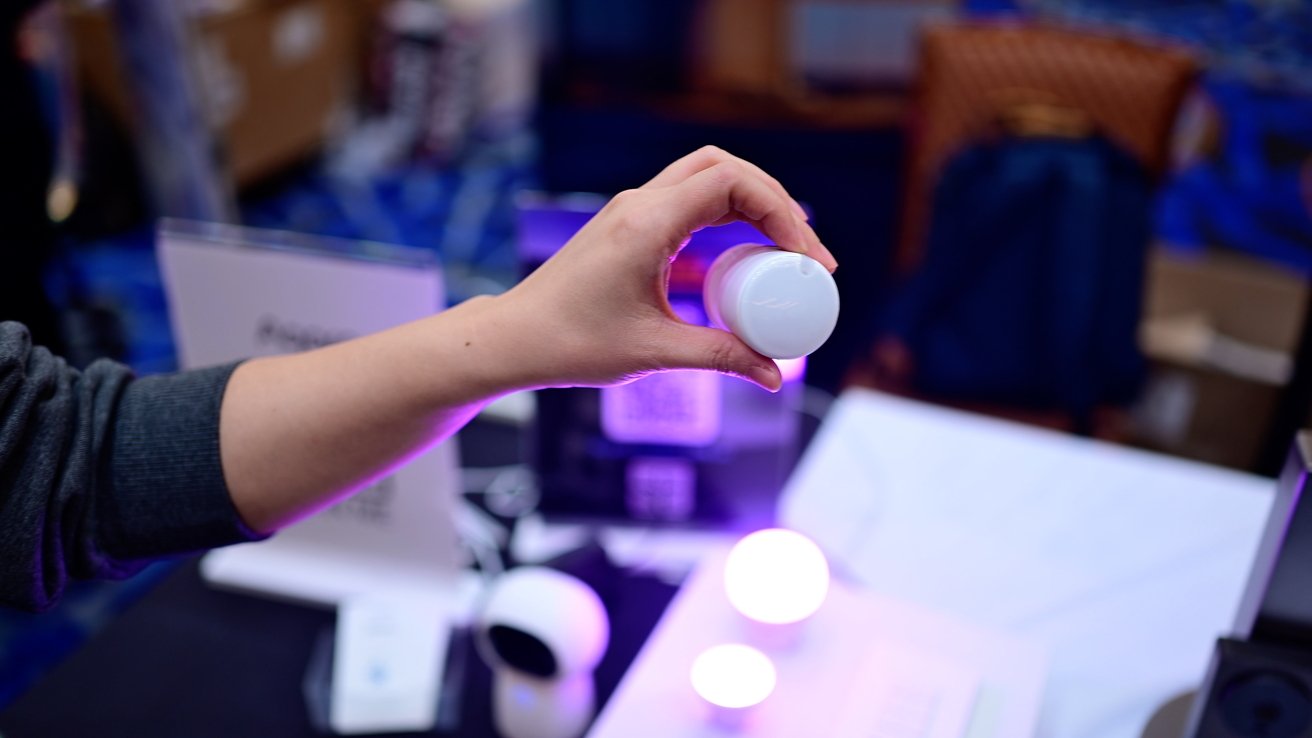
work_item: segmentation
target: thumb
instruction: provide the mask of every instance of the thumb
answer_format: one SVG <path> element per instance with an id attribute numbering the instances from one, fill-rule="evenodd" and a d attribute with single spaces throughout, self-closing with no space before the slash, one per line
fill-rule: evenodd
<path id="1" fill-rule="evenodd" d="M 776 363 L 771 359 L 753 350 L 731 333 L 714 328 L 708 328 L 676 323 L 668 328 L 669 334 L 665 342 L 669 349 L 666 355 L 670 368 L 707 369 L 744 378 L 772 392 L 778 391 L 782 383 L 782 377 Z"/>

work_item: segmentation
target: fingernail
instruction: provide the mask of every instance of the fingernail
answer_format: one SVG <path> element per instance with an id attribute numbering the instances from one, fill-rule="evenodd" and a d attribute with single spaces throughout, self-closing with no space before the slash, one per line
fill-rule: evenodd
<path id="1" fill-rule="evenodd" d="M 837 260 L 833 256 L 831 251 L 821 242 L 817 238 L 817 242 L 825 251 L 829 253 L 829 257 L 833 264 L 833 266 L 828 270 L 830 274 L 834 273 L 838 269 L 838 264 Z"/>
<path id="2" fill-rule="evenodd" d="M 801 219 L 805 221 L 809 221 L 809 215 L 803 207 L 797 201 L 793 200 L 792 204 L 796 212 Z"/>
<path id="3" fill-rule="evenodd" d="M 781 381 L 777 372 L 769 368 L 762 366 L 754 366 L 747 371 L 749 377 L 752 381 L 768 391 L 775 393 L 779 391 L 781 385 Z"/>

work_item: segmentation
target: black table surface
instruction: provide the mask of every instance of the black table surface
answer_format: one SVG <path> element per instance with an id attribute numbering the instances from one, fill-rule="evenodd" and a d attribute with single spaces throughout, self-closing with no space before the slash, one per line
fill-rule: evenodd
<path id="1" fill-rule="evenodd" d="M 335 613 L 213 589 L 200 580 L 197 561 L 190 559 L 0 714 L 0 733 L 5 738 L 30 738 L 51 736 L 231 738 L 235 736 L 323 736 L 312 723 L 303 686 L 315 647 L 333 629 Z M 611 646 L 596 672 L 599 705 L 605 703 L 673 596 L 675 588 L 648 576 L 617 576 L 598 590 L 608 610 L 612 624 Z M 457 725 L 427 735 L 494 737 L 489 700 L 490 672 L 468 649 L 464 668 L 447 676 L 460 679 Z M 467 645 L 467 635 L 460 634 L 453 648 Z"/>

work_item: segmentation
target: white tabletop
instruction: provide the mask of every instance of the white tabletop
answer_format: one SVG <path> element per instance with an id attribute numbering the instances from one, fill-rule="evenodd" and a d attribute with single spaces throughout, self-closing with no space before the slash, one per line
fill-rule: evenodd
<path id="1" fill-rule="evenodd" d="M 1000 633 L 900 599 L 880 596 L 862 587 L 834 580 L 820 609 L 802 623 L 776 628 L 752 623 L 733 609 L 724 590 L 724 565 L 729 546 L 710 548 L 671 604 L 591 728 L 587 738 L 797 738 L 801 736 L 848 738 L 1016 738 L 1033 734 L 1048 661 L 1044 648 L 1026 638 Z M 743 717 L 743 724 L 729 731 L 715 721 L 713 709 L 697 695 L 689 678 L 693 661 L 709 647 L 742 642 L 759 648 L 773 663 L 778 681 L 769 697 Z M 718 683 L 737 684 L 741 673 Z"/>
<path id="2" fill-rule="evenodd" d="M 1039 640 L 1050 650 L 1049 680 L 1037 734 L 1045 738 L 1136 738 L 1157 705 L 1200 682 L 1216 636 L 1228 633 L 1272 498 L 1273 480 L 854 389 L 836 403 L 786 489 L 781 508 L 781 521 L 816 538 L 838 570 L 878 593 L 917 602 L 968 620 Z"/>

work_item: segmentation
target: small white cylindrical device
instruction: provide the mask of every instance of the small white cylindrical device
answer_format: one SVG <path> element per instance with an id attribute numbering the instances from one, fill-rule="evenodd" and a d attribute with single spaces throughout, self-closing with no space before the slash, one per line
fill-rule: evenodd
<path id="1" fill-rule="evenodd" d="M 690 675 L 693 688 L 710 707 L 711 722 L 726 728 L 736 728 L 740 726 L 747 713 L 770 696 L 776 686 L 777 676 L 774 665 L 766 655 L 754 648 L 740 644 L 722 644 L 710 648 L 700 654 L 693 662 Z"/>
<path id="2" fill-rule="evenodd" d="M 707 314 L 714 324 L 731 332 L 761 354 L 776 359 L 794 359 L 814 352 L 828 339 L 836 324 L 839 308 L 838 289 L 831 275 L 820 263 L 808 256 L 769 246 L 743 244 L 726 250 L 713 262 L 704 282 L 703 296 Z"/>
<path id="3" fill-rule="evenodd" d="M 816 612 L 825 601 L 829 585 L 829 568 L 824 554 L 815 543 L 801 533 L 783 528 L 774 528 L 755 532 L 741 539 L 731 550 L 726 560 L 724 574 L 725 593 L 733 607 L 752 621 L 770 625 L 785 625 L 801 622 Z"/>
<path id="4" fill-rule="evenodd" d="M 609 620 L 598 595 L 580 579 L 547 567 L 520 567 L 504 574 L 494 583 L 476 625 L 476 643 L 481 656 L 493 670 L 493 719 L 502 738 L 579 738 L 590 724 L 595 708 L 593 672 L 609 644 Z"/>

